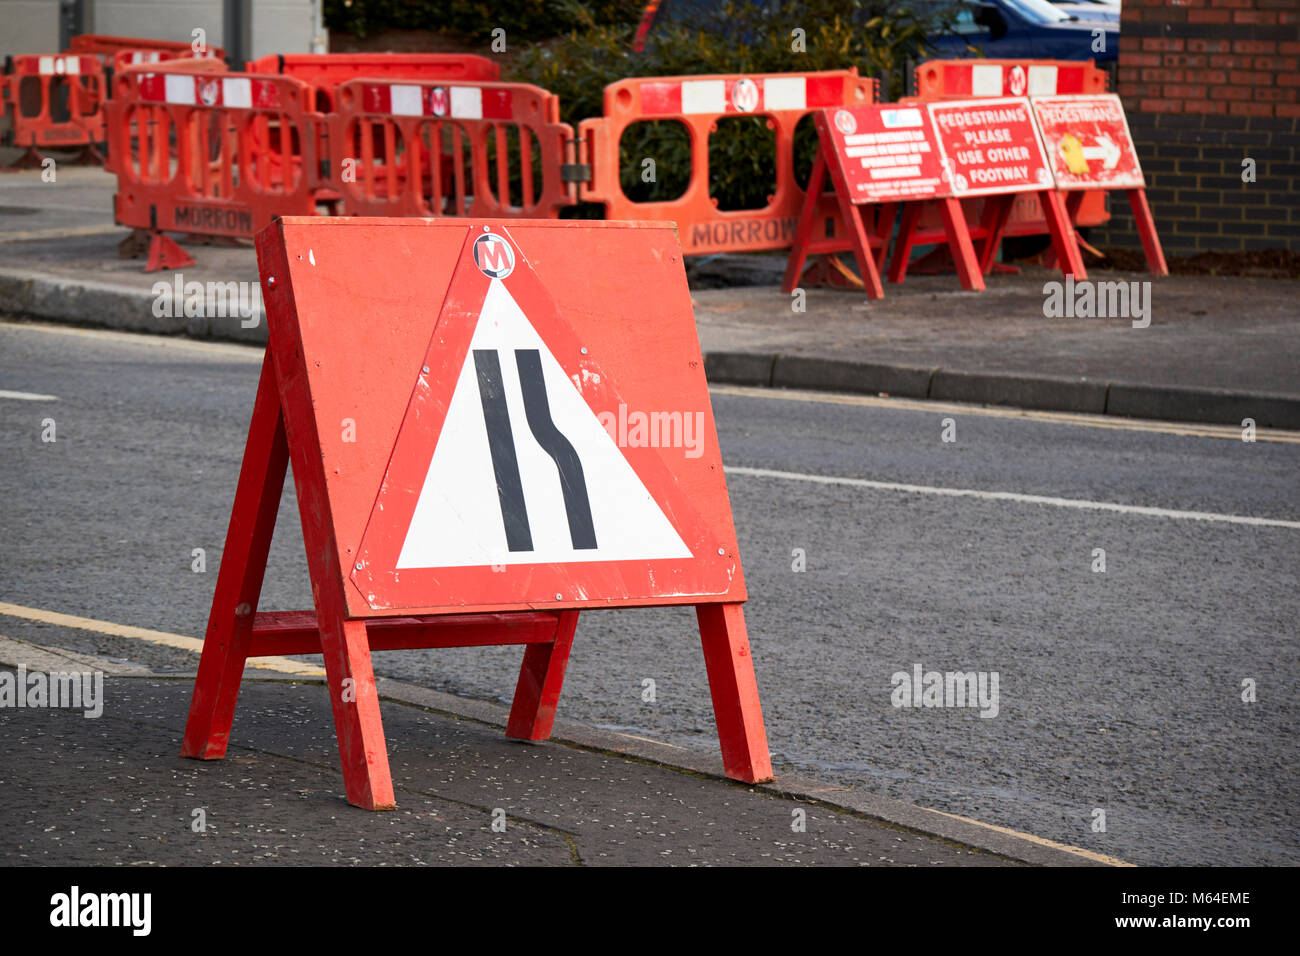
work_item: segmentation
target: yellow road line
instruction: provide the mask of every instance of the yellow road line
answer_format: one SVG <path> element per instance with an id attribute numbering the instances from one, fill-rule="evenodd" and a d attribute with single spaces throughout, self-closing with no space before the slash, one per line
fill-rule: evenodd
<path id="1" fill-rule="evenodd" d="M 991 830 L 1079 856 L 1097 862 L 1112 866 L 1123 867 L 1132 867 L 1136 865 L 1111 856 L 1056 842 L 1028 833 L 987 823 L 974 819 L 929 808 L 921 808 L 933 813 L 982 827 Z"/>
<path id="2" fill-rule="evenodd" d="M 202 652 L 203 640 L 191 637 L 162 631 L 152 630 L 7 603 L 0 601 L 0 614 L 53 625 L 91 631 L 117 637 L 129 638 L 197 653 Z M 325 671 L 318 666 L 282 657 L 249 658 L 247 663 L 250 667 L 302 676 L 317 677 L 325 676 Z"/>
<path id="3" fill-rule="evenodd" d="M 1240 426 L 1187 424 L 1139 419 L 1126 419 L 1110 416 L 952 403 L 925 400 L 745 386 L 711 385 L 709 391 L 719 394 L 768 399 L 891 409 L 895 410 L 956 413 L 986 417 L 1030 420 L 1058 424 L 1127 431 L 1135 431 L 1195 437 L 1241 440 L 1242 431 Z M 1257 428 L 1256 441 L 1261 442 L 1300 444 L 1300 432 Z"/>

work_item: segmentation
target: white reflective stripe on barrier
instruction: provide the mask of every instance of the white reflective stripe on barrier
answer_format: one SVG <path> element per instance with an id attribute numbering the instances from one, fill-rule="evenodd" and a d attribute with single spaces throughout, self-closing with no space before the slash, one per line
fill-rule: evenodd
<path id="1" fill-rule="evenodd" d="M 512 116 L 512 92 L 505 88 L 458 86 L 440 86 L 393 83 L 389 84 L 366 84 L 362 92 L 364 110 L 369 113 L 399 116 L 424 116 L 460 119 L 492 119 L 509 120 Z"/>
<path id="2" fill-rule="evenodd" d="M 142 102 L 211 107 L 276 109 L 282 107 L 278 91 L 270 81 L 248 77 L 206 73 L 199 75 L 180 73 L 149 73 L 138 76 L 139 97 Z"/>
<path id="3" fill-rule="evenodd" d="M 1001 96 L 1003 92 L 1003 68 L 999 65 L 981 65 L 971 67 L 971 93 L 975 96 Z"/>
<path id="4" fill-rule="evenodd" d="M 81 73 L 81 58 L 77 56 L 39 56 L 39 74 L 44 75 L 75 75 Z"/>
<path id="5" fill-rule="evenodd" d="M 252 108 L 252 90 L 250 78 L 241 77 L 222 77 L 222 101 L 224 106 L 242 108 Z"/>
<path id="6" fill-rule="evenodd" d="M 646 115 L 696 115 L 707 114 L 767 112 L 814 109 L 841 105 L 844 81 L 841 77 L 765 76 L 704 78 L 696 80 L 647 81 L 639 84 L 642 113 Z"/>
<path id="7" fill-rule="evenodd" d="M 1028 95 L 1054 95 L 1057 91 L 1058 70 L 1056 66 L 1042 66 L 1030 65 L 1028 72 Z"/>

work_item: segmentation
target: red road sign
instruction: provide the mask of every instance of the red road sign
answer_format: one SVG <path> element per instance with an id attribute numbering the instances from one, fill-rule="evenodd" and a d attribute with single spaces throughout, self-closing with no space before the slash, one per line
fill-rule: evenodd
<path id="1" fill-rule="evenodd" d="M 848 200 L 854 204 L 932 198 L 948 191 L 942 175 L 941 159 L 933 129 L 921 106 L 870 105 L 829 110 L 832 122 L 825 124 L 849 190 Z"/>
<path id="2" fill-rule="evenodd" d="M 323 652 L 349 801 L 374 810 L 395 804 L 369 651 L 377 649 L 526 643 L 507 733 L 514 738 L 549 737 L 579 609 L 656 604 L 695 604 L 726 773 L 751 783 L 770 778 L 771 769 L 741 605 L 745 591 L 681 252 L 671 223 L 441 220 L 286 217 L 256 238 L 270 335 L 182 752 L 208 760 L 225 754 L 243 662 L 250 656 Z M 257 613 L 257 605 L 286 466 L 292 462 L 316 610 Z"/>
<path id="3" fill-rule="evenodd" d="M 1051 171 L 1036 128 L 1028 98 L 999 98 L 979 100 L 928 102 L 926 106 L 934 123 L 942 159 L 945 163 L 954 195 L 959 197 L 1045 190 L 1053 187 Z"/>
<path id="4" fill-rule="evenodd" d="M 708 398 L 684 288 L 678 296 L 657 297 L 660 348 L 639 348 L 623 317 L 628 306 L 591 298 L 589 270 L 602 260 L 625 272 L 646 243 L 637 232 L 599 230 L 599 248 L 565 237 L 565 264 L 578 292 L 562 310 L 534 270 L 526 245 L 542 256 L 563 232 L 516 227 L 467 235 L 437 322 L 427 314 L 428 347 L 410 381 L 392 381 L 393 391 L 406 391 L 407 403 L 392 451 L 349 575 L 370 611 L 484 610 L 557 604 L 631 604 L 744 596 L 731 521 L 710 521 L 705 515 L 729 515 Z M 641 435 L 617 429 L 621 409 L 643 427 Z M 596 323 L 624 330 L 619 343 L 593 333 Z M 336 251 L 313 237 L 318 263 Z"/>
<path id="5" fill-rule="evenodd" d="M 1079 189 L 1144 188 L 1145 184 L 1138 157 L 1119 97 L 1114 95 L 1035 97 L 1032 104 L 1049 157 L 1056 183 L 1060 189 Z"/>

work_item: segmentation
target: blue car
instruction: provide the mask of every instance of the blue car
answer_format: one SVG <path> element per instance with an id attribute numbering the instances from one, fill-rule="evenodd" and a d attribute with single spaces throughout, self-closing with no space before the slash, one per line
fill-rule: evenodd
<path id="1" fill-rule="evenodd" d="M 955 9 L 955 23 L 950 30 L 927 38 L 939 58 L 970 56 L 972 47 L 987 58 L 1028 58 L 1074 60 L 1093 60 L 1103 66 L 1117 61 L 1119 29 L 1118 6 L 1077 0 L 1062 8 L 1046 0 L 912 0 L 905 5 L 924 13 Z M 659 26 L 720 12 L 724 0 L 651 0 L 646 7 L 632 48 L 640 52 Z M 780 17 L 780 0 L 761 0 L 761 6 L 774 17 Z M 1086 9 L 1095 6 L 1095 15 Z M 853 8 L 846 4 L 846 14 Z"/>
<path id="2" fill-rule="evenodd" d="M 971 56 L 969 48 L 973 48 L 989 58 L 1026 58 L 1076 60 L 1094 60 L 1101 66 L 1118 58 L 1119 23 L 1115 20 L 1101 20 L 1109 9 L 1100 6 L 1096 20 L 1085 20 L 1073 12 L 1077 6 L 1064 10 L 1046 0 L 962 0 L 957 6 L 956 22 L 950 32 L 927 38 L 939 57 Z"/>

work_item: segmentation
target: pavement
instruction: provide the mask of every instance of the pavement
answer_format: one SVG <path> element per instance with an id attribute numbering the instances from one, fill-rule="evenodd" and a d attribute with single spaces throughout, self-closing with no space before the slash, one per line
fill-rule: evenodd
<path id="1" fill-rule="evenodd" d="M 1149 283 L 1149 326 L 1135 329 L 1133 318 L 1046 318 L 1044 284 L 1060 280 L 1060 274 L 1028 265 L 1017 275 L 994 274 L 983 293 L 963 292 L 954 275 L 910 276 L 877 303 L 845 290 L 807 288 L 802 312 L 778 288 L 785 257 L 777 255 L 704 258 L 691 263 L 697 322 L 710 381 L 731 384 L 825 390 L 1167 420 L 1238 424 L 1251 417 L 1258 426 L 1300 429 L 1300 281 L 1244 278 L 1174 277 L 1151 281 L 1145 274 L 1093 270 L 1093 281 Z M 9 313 L 109 328 L 264 343 L 266 323 L 224 318 L 155 315 L 153 284 L 176 281 L 173 272 L 144 274 L 142 259 L 118 259 L 116 245 L 126 232 L 113 226 L 110 207 L 116 180 L 99 169 L 61 167 L 56 183 L 43 183 L 38 172 L 0 176 L 0 300 Z M 183 281 L 258 282 L 253 249 L 186 243 L 198 262 L 182 270 Z"/>
<path id="2" fill-rule="evenodd" d="M 282 675 L 244 678 L 232 746 L 221 761 L 191 761 L 177 757 L 194 675 L 155 675 L 139 667 L 0 638 L 0 658 L 9 674 L 52 672 L 104 675 L 101 713 L 89 717 L 76 709 L 0 709 L 0 816 L 5 832 L 0 863 L 14 865 L 630 865 L 1006 866 L 1021 862 L 1070 865 L 1097 862 L 1039 843 L 889 801 L 835 802 L 842 790 L 795 778 L 759 788 L 737 784 L 708 771 L 663 763 L 662 745 L 574 725 L 556 730 L 564 742 L 524 743 L 504 738 L 505 707 L 467 705 L 466 701 L 389 680 L 379 681 L 397 810 L 370 814 L 348 806 L 343 798 L 327 690 L 322 682 Z M 955 842 L 973 836 L 977 847 Z"/>

